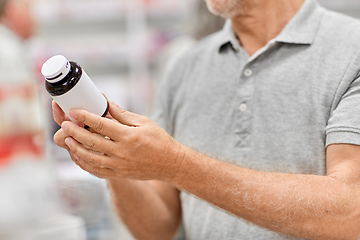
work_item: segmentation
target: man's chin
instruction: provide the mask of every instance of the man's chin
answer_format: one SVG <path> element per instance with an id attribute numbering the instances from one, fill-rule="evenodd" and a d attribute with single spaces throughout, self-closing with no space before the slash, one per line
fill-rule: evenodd
<path id="1" fill-rule="evenodd" d="M 207 6 L 208 8 L 211 13 L 217 16 L 219 16 L 225 18 L 233 18 L 239 15 L 241 15 L 240 10 L 241 9 L 228 9 L 220 7 L 214 6 L 211 1 L 211 0 L 207 1 L 206 0 Z"/>
<path id="2" fill-rule="evenodd" d="M 209 11 L 213 14 L 220 17 L 225 18 L 230 18 L 228 19 L 234 18 L 240 15 L 241 15 L 241 13 L 229 12 L 219 12 L 209 8 Z"/>

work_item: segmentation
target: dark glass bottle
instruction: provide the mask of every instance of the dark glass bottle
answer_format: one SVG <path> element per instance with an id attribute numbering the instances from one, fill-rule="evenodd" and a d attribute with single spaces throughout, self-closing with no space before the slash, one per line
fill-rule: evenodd
<path id="1" fill-rule="evenodd" d="M 58 55 L 51 58 L 44 63 L 42 67 L 42 73 L 46 80 L 45 86 L 47 91 L 68 116 L 71 109 L 78 108 L 83 109 L 100 116 L 106 116 L 108 109 L 108 104 L 107 100 L 94 84 L 80 65 L 75 62 L 69 61 L 63 56 Z"/>

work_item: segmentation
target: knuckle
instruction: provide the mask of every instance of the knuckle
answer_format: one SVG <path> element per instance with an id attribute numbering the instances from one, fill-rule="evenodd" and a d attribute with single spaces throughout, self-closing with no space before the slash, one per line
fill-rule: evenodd
<path id="1" fill-rule="evenodd" d="M 148 117 L 146 116 L 141 116 L 141 118 L 144 122 L 148 122 L 152 120 Z"/>
<path id="2" fill-rule="evenodd" d="M 118 106 L 116 106 L 120 114 L 128 114 L 129 112 L 123 109 Z"/>
<path id="3" fill-rule="evenodd" d="M 98 121 L 94 124 L 93 128 L 96 132 L 100 132 L 104 129 L 104 125 L 102 121 Z"/>
<path id="4" fill-rule="evenodd" d="M 70 149 L 72 153 L 73 154 L 77 154 L 78 153 L 78 149 L 76 145 L 73 144 Z"/>
<path id="5" fill-rule="evenodd" d="M 96 146 L 95 139 L 92 137 L 91 136 L 88 140 L 87 147 L 91 149 L 94 149 Z"/>
<path id="6" fill-rule="evenodd" d="M 95 159 L 93 155 L 91 154 L 88 159 L 89 162 L 93 164 L 95 161 Z"/>
<path id="7" fill-rule="evenodd" d="M 142 116 L 141 120 L 143 124 L 147 125 L 151 124 L 150 125 L 154 123 L 151 118 L 150 118 L 146 116 Z"/>
<path id="8" fill-rule="evenodd" d="M 129 144 L 130 144 L 134 143 L 138 141 L 137 136 L 135 134 L 131 133 L 132 134 L 128 134 L 125 138 L 125 141 Z"/>

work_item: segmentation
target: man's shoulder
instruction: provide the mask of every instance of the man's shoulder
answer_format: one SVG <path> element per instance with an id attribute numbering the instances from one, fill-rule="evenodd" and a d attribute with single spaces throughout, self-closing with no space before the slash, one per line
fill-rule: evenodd
<path id="1" fill-rule="evenodd" d="M 324 13 L 324 17 L 327 18 L 326 20 L 332 23 L 337 24 L 347 23 L 351 25 L 347 26 L 342 26 L 346 28 L 351 27 L 349 28 L 353 27 L 351 26 L 352 24 L 359 25 L 360 23 L 360 19 L 347 15 L 346 14 L 331 10 L 327 9 L 325 9 Z"/>
<path id="2" fill-rule="evenodd" d="M 327 31 L 327 32 L 331 34 L 331 38 L 340 39 L 346 39 L 346 42 L 353 41 L 360 43 L 360 20 L 358 19 L 344 14 L 329 10 L 326 10 L 323 17 L 322 22 L 322 27 L 324 27 Z"/>

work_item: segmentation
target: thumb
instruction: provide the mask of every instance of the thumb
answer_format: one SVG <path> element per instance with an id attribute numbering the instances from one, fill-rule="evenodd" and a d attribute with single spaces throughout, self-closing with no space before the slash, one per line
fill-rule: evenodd
<path id="1" fill-rule="evenodd" d="M 137 127 L 141 125 L 141 116 L 134 113 L 129 112 L 123 109 L 110 100 L 109 102 L 109 111 L 110 115 L 120 123 L 125 125 Z"/>

